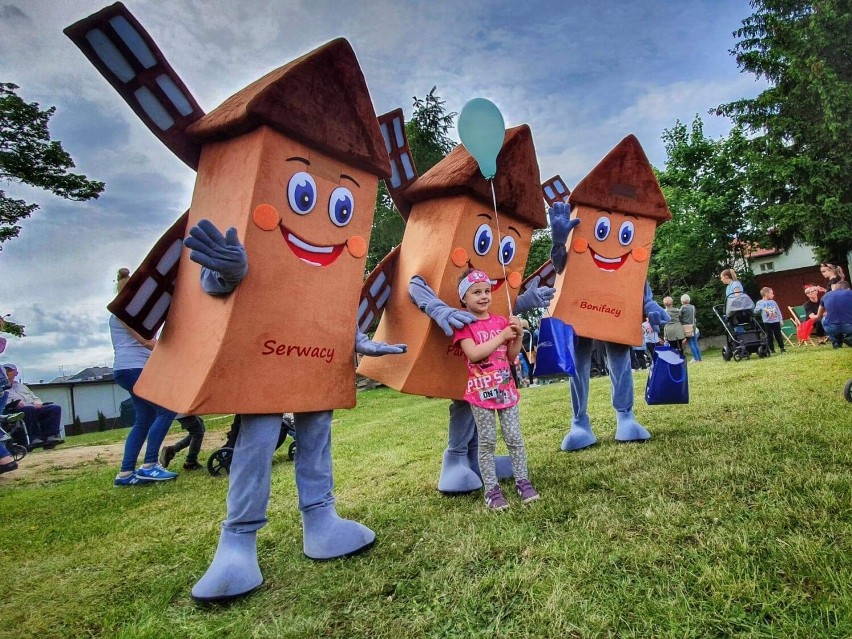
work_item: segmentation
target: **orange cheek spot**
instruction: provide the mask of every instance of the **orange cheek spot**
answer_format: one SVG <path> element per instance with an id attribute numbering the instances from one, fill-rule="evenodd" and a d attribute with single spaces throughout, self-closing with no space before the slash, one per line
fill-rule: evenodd
<path id="1" fill-rule="evenodd" d="M 583 238 L 576 238 L 572 243 L 572 250 L 576 253 L 584 253 L 588 248 L 588 241 Z"/>
<path id="2" fill-rule="evenodd" d="M 278 227 L 280 221 L 280 217 L 275 207 L 267 204 L 259 204 L 254 210 L 252 216 L 252 220 L 257 227 L 265 231 L 271 231 Z"/>
<path id="3" fill-rule="evenodd" d="M 648 249 L 644 247 L 635 247 L 631 252 L 634 259 L 638 262 L 643 262 L 648 260 L 650 254 Z"/>
<path id="4" fill-rule="evenodd" d="M 517 272 L 511 272 L 507 277 L 507 282 L 510 287 L 514 289 L 518 289 L 522 281 L 522 277 L 521 273 Z"/>
<path id="5" fill-rule="evenodd" d="M 347 240 L 346 245 L 348 251 L 354 258 L 361 258 L 367 253 L 367 244 L 364 238 L 357 236 L 352 236 Z"/>
<path id="6" fill-rule="evenodd" d="M 468 257 L 467 253 L 464 248 L 456 247 L 451 254 L 451 260 L 453 264 L 457 267 L 462 267 L 466 265 L 468 261 Z"/>

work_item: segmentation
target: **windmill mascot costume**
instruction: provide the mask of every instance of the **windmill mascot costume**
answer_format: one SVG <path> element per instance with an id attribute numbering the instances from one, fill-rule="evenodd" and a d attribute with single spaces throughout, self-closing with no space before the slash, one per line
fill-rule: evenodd
<path id="1" fill-rule="evenodd" d="M 407 223 L 401 244 L 382 261 L 366 281 L 359 320 L 363 331 L 382 310 L 376 340 L 407 343 L 409 351 L 396 358 L 362 360 L 357 372 L 403 392 L 451 399 L 448 446 L 444 453 L 438 488 L 444 494 L 468 493 L 481 488 L 476 427 L 469 404 L 463 400 L 468 374 L 462 350 L 451 343 L 452 330 L 474 321 L 474 316 L 461 308 L 458 299 L 458 280 L 464 269 L 473 268 L 486 272 L 494 283 L 492 313 L 505 315 L 547 306 L 556 289 L 539 286 L 538 277 L 526 283 L 522 281 L 534 229 L 546 226 L 545 209 L 541 200 L 540 178 L 531 131 L 526 124 L 504 130 L 501 117 L 495 136 L 496 175 L 493 180 L 497 212 L 493 211 L 493 194 L 474 157 L 465 146 L 459 145 L 421 177 L 417 177 L 405 135 L 401 109 L 379 117 L 390 150 L 393 175 L 386 184 L 398 210 Z M 497 473 L 502 479 L 513 475 L 509 457 L 497 457 Z M 464 108 L 458 126 L 463 133 Z"/>
<path id="2" fill-rule="evenodd" d="M 161 338 L 134 390 L 139 396 L 185 414 L 236 413 L 244 415 L 230 470 L 227 515 L 212 564 L 191 591 L 197 601 L 226 601 L 249 593 L 263 583 L 256 552 L 256 531 L 266 523 L 272 464 L 283 412 L 294 412 L 297 448 L 295 471 L 305 555 L 318 560 L 351 555 L 371 546 L 376 536 L 367 526 L 337 517 L 333 492 L 331 433 L 332 409 L 355 406 L 354 350 L 369 356 L 404 352 L 405 347 L 374 343 L 355 329 L 358 299 L 373 216 L 378 180 L 390 174 L 387 156 L 367 87 L 352 49 L 346 40 L 337 39 L 258 79 L 206 115 L 202 112 L 142 27 L 120 3 L 65 29 L 67 33 L 159 138 L 198 173 L 190 210 L 161 240 L 110 308 L 119 318 L 143 333 L 153 334 L 168 312 Z M 192 254 L 181 250 L 184 239 Z"/>
<path id="3" fill-rule="evenodd" d="M 575 374 L 570 381 L 573 416 L 570 430 L 562 442 L 562 449 L 570 451 L 586 448 L 597 442 L 587 412 L 592 344 L 593 339 L 603 340 L 606 350 L 612 387 L 612 403 L 616 413 L 616 442 L 646 441 L 652 436 L 636 419 L 633 409 L 634 387 L 629 349 L 643 343 L 641 325 L 646 315 L 654 326 L 669 321 L 668 315 L 652 298 L 646 279 L 652 244 L 657 225 L 670 219 L 671 215 L 651 166 L 636 138 L 632 134 L 623 140 L 578 184 L 565 203 L 557 201 L 549 210 L 553 245 L 551 257 L 556 273 L 556 295 L 550 305 L 550 314 L 572 325 L 578 338 L 575 347 Z"/>

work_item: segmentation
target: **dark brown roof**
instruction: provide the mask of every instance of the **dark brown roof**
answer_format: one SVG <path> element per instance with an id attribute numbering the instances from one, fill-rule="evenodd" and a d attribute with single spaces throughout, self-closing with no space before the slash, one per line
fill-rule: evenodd
<path id="1" fill-rule="evenodd" d="M 671 214 L 652 168 L 637 138 L 631 134 L 624 138 L 575 188 L 568 199 L 571 204 L 581 204 L 656 219 L 658 224 L 671 219 Z"/>
<path id="2" fill-rule="evenodd" d="M 507 130 L 503 146 L 497 158 L 497 172 L 494 181 L 494 188 L 499 208 L 531 223 L 536 227 L 543 227 L 547 225 L 540 183 L 540 174 L 531 132 L 528 125 L 521 125 Z M 401 198 L 410 203 L 459 194 L 468 194 L 492 206 L 491 187 L 480 172 L 477 162 L 466 150 L 463 145 L 458 145 L 442 160 L 401 193 Z"/>
<path id="3" fill-rule="evenodd" d="M 350 44 L 344 38 L 338 38 L 269 73 L 229 98 L 221 105 L 191 125 L 186 131 L 199 142 L 237 136 L 263 125 L 267 125 L 287 136 L 359 168 L 367 170 L 380 177 L 390 176 L 388 156 L 364 77 Z"/>

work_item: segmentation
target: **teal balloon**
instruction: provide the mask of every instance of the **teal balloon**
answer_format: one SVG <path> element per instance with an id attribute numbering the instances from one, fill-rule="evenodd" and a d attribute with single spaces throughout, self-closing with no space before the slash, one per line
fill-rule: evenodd
<path id="1" fill-rule="evenodd" d="M 462 109 L 458 121 L 458 129 L 460 138 L 467 151 L 476 159 L 482 174 L 486 179 L 492 179 L 497 173 L 497 157 L 503 145 L 505 134 L 505 126 L 503 117 L 496 105 L 484 98 L 474 98 L 466 103 Z"/>

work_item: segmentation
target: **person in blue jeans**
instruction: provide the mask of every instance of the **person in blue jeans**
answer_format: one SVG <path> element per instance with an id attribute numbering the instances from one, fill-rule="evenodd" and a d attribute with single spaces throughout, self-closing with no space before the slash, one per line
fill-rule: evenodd
<path id="1" fill-rule="evenodd" d="M 696 309 L 691 303 L 691 297 L 687 294 L 683 294 L 680 299 L 682 305 L 680 310 L 681 318 L 681 322 L 684 328 L 685 339 L 689 346 L 692 354 L 692 362 L 702 362 L 701 352 L 697 342 L 698 336 L 698 331 L 696 321 Z"/>
<path id="2" fill-rule="evenodd" d="M 125 448 L 120 470 L 113 483 L 118 487 L 173 480 L 179 475 L 162 467 L 158 462 L 159 449 L 175 417 L 175 413 L 138 396 L 132 391 L 156 343 L 156 339 L 147 340 L 126 326 L 112 314 L 108 320 L 115 356 L 113 367 L 115 380 L 118 385 L 129 392 L 135 411 L 134 422 L 125 442 Z M 120 291 L 130 278 L 129 269 L 123 268 L 118 271 L 116 290 Z M 148 441 L 142 465 L 136 468 L 139 452 Z"/>
<path id="3" fill-rule="evenodd" d="M 833 284 L 832 290 L 826 293 L 820 301 L 819 309 L 817 313 L 817 319 L 822 320 L 823 326 L 835 349 L 841 348 L 845 344 L 852 348 L 852 293 L 849 282 L 845 280 L 841 280 Z"/>

